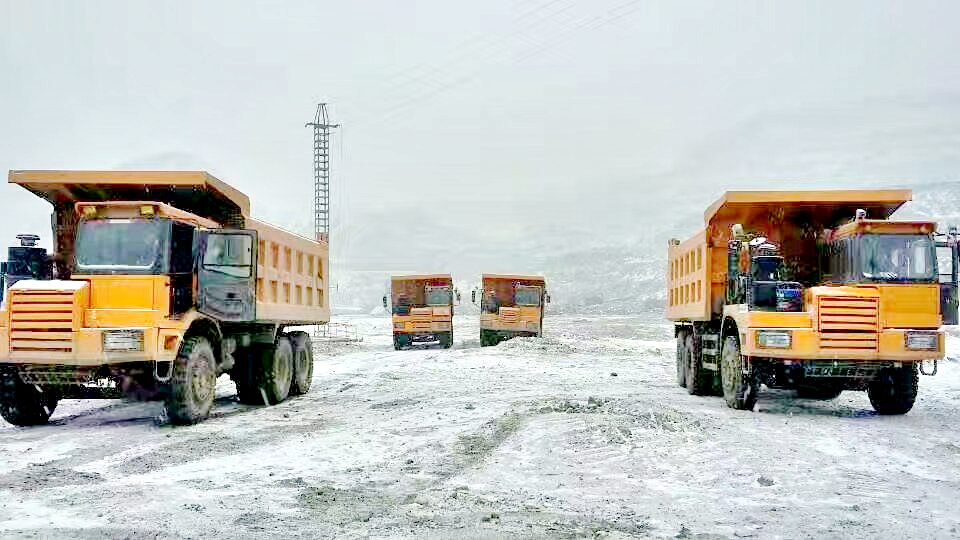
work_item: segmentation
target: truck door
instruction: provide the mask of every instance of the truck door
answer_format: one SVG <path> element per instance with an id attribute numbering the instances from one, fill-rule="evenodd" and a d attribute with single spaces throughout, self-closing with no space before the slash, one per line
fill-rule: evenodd
<path id="1" fill-rule="evenodd" d="M 255 320 L 255 270 L 257 235 L 255 231 L 245 230 L 219 230 L 217 231 L 201 231 L 198 254 L 198 289 L 197 302 L 199 311 L 219 320 L 239 322 Z"/>
<path id="2" fill-rule="evenodd" d="M 958 242 L 955 236 L 951 235 L 936 241 L 940 290 L 940 309 L 944 325 L 960 325 L 960 317 L 958 317 L 958 271 Z"/>

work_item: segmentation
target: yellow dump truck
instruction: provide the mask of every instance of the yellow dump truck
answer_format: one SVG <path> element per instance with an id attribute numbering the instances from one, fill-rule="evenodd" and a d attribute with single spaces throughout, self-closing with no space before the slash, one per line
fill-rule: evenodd
<path id="1" fill-rule="evenodd" d="M 956 323 L 956 240 L 937 237 L 934 222 L 890 221 L 891 214 L 912 198 L 910 190 L 842 190 L 834 191 L 730 191 L 705 210 L 705 227 L 685 241 L 671 240 L 668 247 L 667 318 L 675 323 L 678 383 L 693 394 L 721 393 L 731 408 L 753 410 L 761 384 L 774 388 L 794 388 L 801 397 L 832 400 L 844 390 L 866 390 L 874 409 L 881 414 L 906 414 L 917 397 L 919 373 L 932 364 L 932 375 L 944 353 L 943 321 Z M 953 276 L 938 276 L 938 248 L 952 261 Z"/>
<path id="2" fill-rule="evenodd" d="M 11 171 L 8 179 L 53 204 L 54 255 L 50 256 L 56 279 L 20 279 L 9 288 L 0 307 L 0 413 L 10 424 L 23 425 L 45 424 L 60 398 L 112 397 L 163 400 L 170 421 L 192 424 L 207 417 L 213 404 L 217 376 L 228 372 L 235 382 L 242 403 L 271 404 L 310 390 L 314 357 L 308 334 L 287 327 L 327 323 L 328 244 L 314 241 L 251 218 L 248 197 L 205 172 L 48 171 Z"/>
<path id="3" fill-rule="evenodd" d="M 480 327 L 480 336 L 481 346 L 491 346 L 510 338 L 520 336 L 542 336 L 544 307 L 551 299 L 546 291 L 544 276 L 519 275 L 483 274 L 481 287 L 472 292 L 472 302 L 479 305 L 481 310 Z"/>
<path id="4" fill-rule="evenodd" d="M 389 297 L 383 296 L 384 308 L 390 310 L 392 314 L 394 349 L 399 350 L 410 345 L 439 343 L 443 348 L 450 348 L 453 342 L 453 332 L 452 323 L 455 299 L 459 299 L 459 293 L 454 289 L 451 274 L 431 274 L 427 275 L 402 275 L 392 276 Z"/>

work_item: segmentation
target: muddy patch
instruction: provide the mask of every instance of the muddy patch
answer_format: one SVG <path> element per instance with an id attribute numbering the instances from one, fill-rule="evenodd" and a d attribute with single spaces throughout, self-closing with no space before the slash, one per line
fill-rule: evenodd
<path id="1" fill-rule="evenodd" d="M 5 474 L 0 477 L 0 489 L 6 489 L 22 491 L 31 491 L 56 487 L 104 482 L 101 474 L 84 472 L 68 468 L 63 468 L 50 463 L 29 465 L 25 468 Z"/>

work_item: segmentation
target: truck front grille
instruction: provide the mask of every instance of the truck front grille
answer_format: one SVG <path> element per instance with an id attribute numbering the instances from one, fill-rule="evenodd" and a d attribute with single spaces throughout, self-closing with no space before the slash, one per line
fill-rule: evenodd
<path id="1" fill-rule="evenodd" d="M 828 296 L 819 298 L 819 319 L 820 345 L 822 349 L 839 349 L 876 350 L 878 345 L 878 325 L 879 303 L 877 298 Z"/>
<path id="2" fill-rule="evenodd" d="M 14 290 L 11 295 L 10 352 L 65 352 L 69 353 L 73 351 L 74 310 L 73 305 L 74 293 L 70 291 L 66 292 L 44 290 L 40 291 Z"/>
<path id="3" fill-rule="evenodd" d="M 499 309 L 499 316 L 500 320 L 504 323 L 515 323 L 519 322 L 520 316 L 520 308 L 508 308 L 504 307 Z"/>

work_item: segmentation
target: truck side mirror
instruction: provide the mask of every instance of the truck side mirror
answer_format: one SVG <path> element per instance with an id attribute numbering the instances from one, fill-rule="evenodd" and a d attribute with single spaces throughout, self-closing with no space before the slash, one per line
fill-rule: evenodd
<path id="1" fill-rule="evenodd" d="M 382 301 L 383 305 L 385 309 L 388 309 L 387 298 L 386 296 L 383 296 Z"/>
<path id="2" fill-rule="evenodd" d="M 550 303 L 551 302 L 551 298 L 549 294 L 548 293 L 545 297 L 545 301 L 546 303 Z"/>
<path id="3" fill-rule="evenodd" d="M 459 305 L 461 301 L 461 295 L 458 289 L 455 289 L 455 295 L 457 304 Z"/>
<path id="4" fill-rule="evenodd" d="M 476 290 L 472 290 L 471 293 L 471 301 L 472 303 L 476 303 Z"/>

